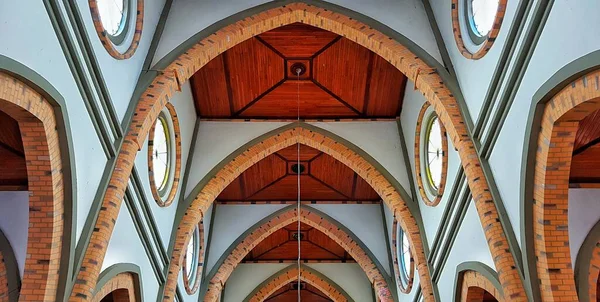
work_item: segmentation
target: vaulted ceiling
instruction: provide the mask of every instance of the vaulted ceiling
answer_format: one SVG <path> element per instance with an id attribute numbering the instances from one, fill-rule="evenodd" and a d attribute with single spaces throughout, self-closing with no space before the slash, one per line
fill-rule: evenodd
<path id="1" fill-rule="evenodd" d="M 300 118 L 395 118 L 400 114 L 406 77 L 387 61 L 369 50 L 350 40 L 333 33 L 303 24 L 295 23 L 269 31 L 240 43 L 211 61 L 191 78 L 191 82 L 197 113 L 201 118 L 214 119 L 287 119 L 296 118 L 299 110 Z"/>
<path id="2" fill-rule="evenodd" d="M 5 190 L 27 190 L 28 185 L 28 181 L 26 164 L 23 144 L 18 123 L 15 119 L 14 119 L 0 110 L 0 191 Z"/>
<path id="3" fill-rule="evenodd" d="M 308 225 L 301 223 L 299 233 L 297 222 L 294 222 L 270 235 L 250 251 L 242 261 L 246 263 L 277 262 L 293 262 L 297 260 L 298 256 L 298 234 L 300 234 L 301 258 L 302 262 L 354 262 L 353 258 L 338 244 L 322 232 Z"/>
<path id="4" fill-rule="evenodd" d="M 221 192 L 216 201 L 234 203 L 241 202 L 248 203 L 297 201 L 297 187 L 298 183 L 297 164 L 297 145 L 293 145 L 272 154 L 263 159 L 245 171 Z M 367 182 L 357 175 L 354 171 L 332 157 L 316 149 L 301 144 L 300 151 L 300 169 L 301 197 L 302 201 L 327 201 L 339 202 L 356 201 L 375 202 L 381 199 Z"/>
<path id="5" fill-rule="evenodd" d="M 600 109 L 589 115 L 580 122 L 573 148 L 573 157 L 571 166 L 570 183 L 600 183 Z"/>
<path id="6" fill-rule="evenodd" d="M 298 300 L 297 296 L 298 296 L 297 290 L 298 286 L 297 282 L 292 282 L 285 285 L 275 292 L 264 301 L 267 302 L 283 302 L 296 301 Z M 323 293 L 320 290 L 313 286 L 302 281 L 300 286 L 301 292 L 300 300 L 304 302 L 329 302 L 334 301 L 330 299 Z"/>

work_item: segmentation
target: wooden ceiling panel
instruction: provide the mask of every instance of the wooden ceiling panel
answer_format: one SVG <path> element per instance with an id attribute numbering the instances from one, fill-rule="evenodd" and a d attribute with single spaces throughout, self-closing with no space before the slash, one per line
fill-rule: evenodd
<path id="1" fill-rule="evenodd" d="M 4 147 L 0 146 L 0 190 L 21 190 L 27 188 L 28 182 L 27 168 L 25 158 L 11 150 Z"/>
<path id="2" fill-rule="evenodd" d="M 368 97 L 365 103 L 364 113 L 369 116 L 399 116 L 405 87 L 407 78 L 396 68 L 380 56 L 374 54 L 373 59 L 370 81 L 368 85 Z"/>
<path id="3" fill-rule="evenodd" d="M 596 144 L 587 148 L 583 151 L 573 156 L 571 164 L 570 179 L 570 183 L 600 183 L 600 144 Z"/>
<path id="4" fill-rule="evenodd" d="M 267 302 L 285 302 L 298 301 L 296 284 L 293 282 L 284 286 L 275 292 L 264 301 Z M 328 298 L 325 294 L 315 287 L 309 284 L 302 282 L 300 295 L 300 300 L 303 302 L 331 302 L 332 300 Z"/>
<path id="5" fill-rule="evenodd" d="M 298 113 L 298 84 L 300 87 L 300 115 L 303 117 L 315 118 L 326 117 L 357 117 L 357 114 L 334 97 L 320 88 L 311 81 L 287 81 L 263 97 L 239 115 L 242 117 L 249 118 L 296 118 Z"/>
<path id="6" fill-rule="evenodd" d="M 246 259 L 260 259 L 261 256 L 289 241 L 290 241 L 289 236 L 289 231 L 285 229 L 281 229 L 276 231 L 270 235 L 254 247 L 250 253 L 246 257 Z"/>
<path id="7" fill-rule="evenodd" d="M 285 57 L 294 58 L 307 58 L 312 56 L 335 39 L 338 35 L 334 33 L 314 27 L 299 23 L 295 23 L 289 25 L 283 26 L 261 34 L 258 37 L 269 44 Z"/>
<path id="8" fill-rule="evenodd" d="M 193 94 L 198 115 L 213 118 L 227 117 L 232 114 L 232 110 L 230 106 L 223 61 L 223 55 L 219 55 L 198 71 L 190 80 Z"/>
<path id="9" fill-rule="evenodd" d="M 244 199 L 245 196 L 244 196 L 241 184 L 241 179 L 242 178 L 238 177 L 231 183 L 221 192 L 219 196 L 223 199 L 226 200 L 240 200 Z"/>
<path id="10" fill-rule="evenodd" d="M 262 189 L 275 182 L 286 174 L 287 168 L 287 162 L 274 154 L 263 159 L 256 164 L 247 169 L 241 176 L 244 193 L 244 197 L 252 196 Z"/>
<path id="11" fill-rule="evenodd" d="M 574 143 L 574 147 L 573 149 L 575 153 L 580 152 L 582 148 L 589 147 L 590 143 L 591 144 L 597 143 L 600 137 L 600 110 L 597 110 L 592 113 L 580 121 L 578 131 Z"/>
<path id="12" fill-rule="evenodd" d="M 366 88 L 371 62 L 374 56 L 372 52 L 356 43 L 346 39 L 340 39 L 315 58 L 313 62 L 313 71 L 314 79 L 333 93 L 342 99 L 356 110 L 362 112 L 364 105 Z"/>
<path id="13" fill-rule="evenodd" d="M 335 189 L 349 198 L 352 196 L 353 184 L 352 180 L 355 174 L 354 171 L 342 163 L 330 156 L 320 156 L 312 160 L 310 170 L 311 170 L 311 174 L 331 187 Z"/>
<path id="14" fill-rule="evenodd" d="M 263 201 L 272 200 L 278 201 L 281 200 L 293 200 L 297 199 L 297 175 L 288 175 L 278 181 L 249 198 L 251 200 L 259 200 Z M 301 200 L 346 200 L 347 198 L 343 195 L 328 187 L 326 185 L 312 177 L 307 175 L 301 175 Z"/>
<path id="15" fill-rule="evenodd" d="M 284 60 L 262 43 L 253 37 L 233 47 L 224 53 L 225 72 L 229 77 L 231 92 L 231 100 L 234 112 L 238 112 L 260 95 L 265 92 L 279 82 L 284 79 Z"/>
<path id="16" fill-rule="evenodd" d="M 381 198 L 377 193 L 362 177 L 358 176 L 356 178 L 356 182 L 354 191 L 354 195 L 353 197 L 357 200 L 363 201 L 370 200 L 380 200 Z"/>
<path id="17" fill-rule="evenodd" d="M 278 151 L 276 152 L 288 161 L 296 162 L 298 157 L 298 145 L 293 145 L 288 147 Z M 314 158 L 321 153 L 320 151 L 311 147 L 300 144 L 300 161 L 308 161 Z"/>

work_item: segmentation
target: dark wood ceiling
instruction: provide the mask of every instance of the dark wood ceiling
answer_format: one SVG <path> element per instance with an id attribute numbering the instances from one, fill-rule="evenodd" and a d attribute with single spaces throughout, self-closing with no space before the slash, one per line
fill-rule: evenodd
<path id="1" fill-rule="evenodd" d="M 215 58 L 191 77 L 191 82 L 197 113 L 201 118 L 216 119 L 287 119 L 296 118 L 299 110 L 301 118 L 319 119 L 324 118 L 395 118 L 400 114 L 406 77 L 384 59 L 354 42 L 330 32 L 299 23 L 295 23 L 266 32 L 241 43 Z M 305 73 L 299 77 L 295 72 L 294 64 L 303 64 Z M 298 90 L 301 94 L 298 101 Z"/>
<path id="2" fill-rule="evenodd" d="M 220 193 L 216 200 L 220 202 L 245 202 L 252 203 L 265 201 L 284 202 L 297 200 L 297 174 L 293 169 L 297 162 L 297 145 L 293 145 L 268 156 L 245 171 Z M 332 157 L 311 147 L 301 145 L 300 152 L 301 165 L 305 169 L 300 173 L 301 191 L 301 200 L 306 201 L 333 201 L 337 202 L 358 201 L 379 201 L 380 198 L 370 185 L 366 182 L 351 169 Z"/>
<path id="3" fill-rule="evenodd" d="M 18 122 L 0 110 L 0 191 L 13 190 L 27 190 L 28 186 L 28 181 L 26 164 L 23 145 Z"/>
<path id="4" fill-rule="evenodd" d="M 298 301 L 297 282 L 292 282 L 285 285 L 281 288 L 275 292 L 264 301 L 266 302 L 283 302 Z M 300 295 L 301 301 L 306 302 L 329 302 L 334 301 L 329 298 L 317 288 L 305 282 L 301 282 L 300 287 L 301 288 Z"/>
<path id="5" fill-rule="evenodd" d="M 589 115 L 581 121 L 575 139 L 573 149 L 573 157 L 571 165 L 570 180 L 571 183 L 600 183 L 600 109 Z"/>
<path id="6" fill-rule="evenodd" d="M 296 221 L 270 235 L 253 249 L 243 260 L 244 263 L 279 262 L 296 262 L 298 255 L 298 245 L 297 240 L 298 226 Z M 351 262 L 355 260 L 338 244 L 322 232 L 308 225 L 300 223 L 301 251 L 301 258 L 303 262 L 340 262 L 344 263 Z"/>

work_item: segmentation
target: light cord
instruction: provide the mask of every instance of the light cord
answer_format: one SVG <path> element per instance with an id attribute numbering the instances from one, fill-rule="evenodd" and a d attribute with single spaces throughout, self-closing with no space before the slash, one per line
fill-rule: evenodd
<path id="1" fill-rule="evenodd" d="M 298 139 L 297 148 L 297 188 L 298 192 L 297 209 L 297 226 L 298 230 L 297 234 L 298 254 L 297 264 L 298 274 L 297 286 L 298 286 L 297 292 L 298 298 L 298 302 L 302 301 L 301 300 L 301 235 L 300 212 L 301 199 L 300 188 L 301 190 L 300 179 L 301 170 L 300 161 L 300 142 Z M 296 68 L 297 76 L 297 118 L 298 126 L 300 126 L 300 108 L 299 110 L 300 102 L 300 77 L 299 79 L 301 70 Z"/>

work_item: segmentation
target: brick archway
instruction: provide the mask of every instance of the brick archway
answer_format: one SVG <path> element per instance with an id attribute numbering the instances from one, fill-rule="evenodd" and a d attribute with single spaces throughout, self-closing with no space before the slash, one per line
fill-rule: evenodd
<path id="1" fill-rule="evenodd" d="M 588 282 L 588 293 L 580 292 L 580 295 L 583 297 L 587 295 L 589 297 L 589 301 L 597 301 L 599 297 L 598 296 L 598 287 L 600 280 L 600 241 L 598 241 L 593 248 L 590 261 L 588 265 L 588 280 L 580 280 L 580 282 Z"/>
<path id="2" fill-rule="evenodd" d="M 547 301 L 568 297 L 573 301 L 577 301 L 577 296 L 569 245 L 568 222 L 568 199 L 569 179 L 573 148 L 573 144 L 578 128 L 579 121 L 594 111 L 600 108 L 600 87 L 597 80 L 600 75 L 600 71 L 594 71 L 583 76 L 573 82 L 558 93 L 546 103 L 541 122 L 541 128 L 537 142 L 537 151 L 535 161 L 533 218 L 534 244 L 537 272 L 542 300 Z"/>
<path id="3" fill-rule="evenodd" d="M 416 220 L 412 215 L 406 203 L 390 182 L 374 167 L 365 159 L 344 145 L 324 135 L 303 127 L 295 127 L 269 137 L 247 149 L 228 163 L 209 181 L 195 197 L 187 209 L 178 227 L 168 272 L 164 296 L 164 301 L 170 301 L 174 295 L 177 284 L 177 279 L 181 266 L 185 249 L 195 226 L 222 190 L 240 175 L 245 170 L 267 156 L 279 150 L 294 144 L 300 143 L 324 152 L 352 169 L 369 184 L 373 187 L 389 208 L 393 210 L 401 225 L 406 232 L 414 253 L 415 260 L 420 277 L 424 297 L 433 299 L 433 288 L 427 260 L 424 251 L 419 227 Z M 379 285 L 375 283 L 376 293 L 381 289 L 380 297 L 384 302 L 386 297 L 383 284 Z M 371 281 L 377 281 L 374 276 Z"/>
<path id="4" fill-rule="evenodd" d="M 118 274 L 112 278 L 97 291 L 94 296 L 92 300 L 94 302 L 98 302 L 109 295 L 112 295 L 112 301 L 117 302 L 137 302 L 135 291 L 136 293 L 135 284 L 135 277 L 133 273 L 129 272 L 124 272 Z"/>
<path id="5" fill-rule="evenodd" d="M 288 24 L 300 22 L 342 35 L 372 51 L 387 60 L 410 79 L 434 109 L 458 151 L 484 230 L 485 235 L 501 281 L 506 291 L 517 301 L 526 301 L 526 297 L 521 278 L 495 205 L 474 144 L 460 110 L 460 106 L 437 72 L 405 46 L 375 29 L 351 17 L 314 5 L 298 2 L 266 10 L 224 27 L 194 45 L 165 68 L 152 82 L 141 97 L 134 111 L 134 115 L 121 147 L 95 226 L 97 231 L 93 233 L 84 255 L 83 264 L 79 270 L 71 296 L 72 300 L 87 300 L 97 280 L 125 191 L 126 187 L 136 156 L 163 107 L 184 82 L 213 58 L 237 44 L 258 34 Z M 424 292 L 427 299 L 433 299 L 432 289 L 425 287 Z M 399 212 L 398 204 L 391 204 L 391 210 Z M 431 284 L 428 274 L 423 283 Z M 185 230 L 179 230 L 188 236 L 187 225 Z M 181 254 L 176 246 L 174 253 Z M 166 284 L 167 289 L 174 284 Z"/>
<path id="6" fill-rule="evenodd" d="M 271 234 L 291 223 L 298 221 L 298 213 L 296 208 L 290 208 L 290 209 L 273 216 L 273 218 L 264 223 L 254 230 L 236 246 L 225 259 L 212 276 L 209 282 L 208 289 L 203 301 L 217 301 L 220 295 L 224 285 L 237 266 L 246 255 L 256 246 Z M 363 248 L 356 242 L 350 239 L 350 235 L 336 225 L 320 215 L 313 209 L 306 207 L 302 207 L 300 211 L 300 221 L 318 230 L 328 236 L 347 251 L 356 261 L 363 270 L 374 287 L 381 301 L 393 301 L 388 285 L 382 273 L 378 270 L 377 266 Z M 267 298 L 270 294 L 258 297 Z M 297 269 L 295 275 L 297 279 Z"/>
<path id="7" fill-rule="evenodd" d="M 333 301 L 336 302 L 349 302 L 346 296 L 342 293 L 329 281 L 316 274 L 302 265 L 299 272 L 297 266 L 291 266 L 269 278 L 266 283 L 263 284 L 259 287 L 248 297 L 243 302 L 262 302 L 278 290 L 289 283 L 297 280 L 300 273 L 300 279 L 305 282 L 315 287 Z"/>
<path id="8" fill-rule="evenodd" d="M 29 225 L 25 268 L 21 288 L 20 301 L 55 301 L 57 288 L 62 245 L 63 225 L 64 189 L 61 154 L 56 119 L 52 105 L 40 94 L 21 81 L 7 74 L 0 72 L 0 110 L 14 118 L 18 122 L 22 137 L 27 169 L 29 197 Z"/>
<path id="9" fill-rule="evenodd" d="M 504 301 L 504 297 L 492 283 L 492 282 L 479 272 L 471 270 L 468 270 L 461 273 L 462 275 L 462 283 L 459 288 L 460 288 L 460 302 L 482 302 L 489 301 L 486 296 L 490 295 L 496 300 L 502 302 Z"/>

